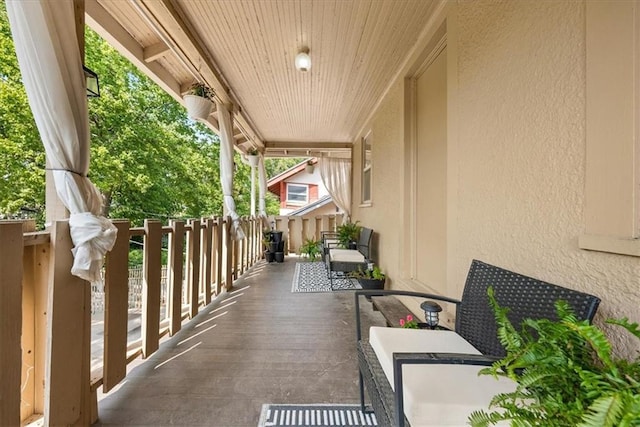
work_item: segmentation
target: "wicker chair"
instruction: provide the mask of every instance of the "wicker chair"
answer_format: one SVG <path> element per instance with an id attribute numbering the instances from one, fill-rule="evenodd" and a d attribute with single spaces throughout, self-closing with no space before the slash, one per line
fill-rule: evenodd
<path id="1" fill-rule="evenodd" d="M 358 270 L 359 269 L 365 270 L 370 260 L 371 243 L 373 232 L 371 228 L 362 227 L 357 243 L 356 249 L 351 249 L 337 248 L 335 245 L 329 244 L 324 245 L 323 250 L 324 259 L 326 266 L 332 289 L 334 288 L 333 280 L 339 278 L 339 274 Z"/>
<path id="2" fill-rule="evenodd" d="M 538 319 L 542 318 L 557 319 L 554 303 L 560 299 L 568 301 L 579 319 L 592 320 L 601 299 L 594 296 L 548 283 L 475 260 L 472 260 L 461 300 L 434 295 L 407 291 L 355 291 L 355 302 L 357 337 L 357 347 L 360 375 L 360 397 L 362 407 L 365 411 L 364 390 L 365 385 L 379 426 L 391 426 L 402 427 L 409 424 L 404 414 L 402 366 L 409 364 L 448 364 L 489 365 L 506 354 L 497 336 L 497 327 L 493 312 L 488 302 L 487 288 L 493 286 L 498 305 L 509 308 L 508 318 L 517 328 L 525 318 Z M 368 340 L 362 339 L 359 301 L 361 296 L 378 296 L 394 295 L 438 300 L 456 305 L 455 332 L 476 348 L 482 355 L 419 353 L 393 353 L 394 389 L 399 393 L 394 393 L 375 353 Z"/>

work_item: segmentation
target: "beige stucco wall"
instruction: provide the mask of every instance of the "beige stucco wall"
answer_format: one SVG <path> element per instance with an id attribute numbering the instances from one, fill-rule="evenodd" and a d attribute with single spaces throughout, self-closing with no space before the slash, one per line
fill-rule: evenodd
<path id="1" fill-rule="evenodd" d="M 448 230 L 448 283 L 441 289 L 455 296 L 460 296 L 470 261 L 475 258 L 548 281 L 595 294 L 603 299 L 596 322 L 609 317 L 626 317 L 640 322 L 640 258 L 578 249 L 578 237 L 584 232 L 585 144 L 586 124 L 585 104 L 585 4 L 580 2 L 554 2 L 472 1 L 453 5 L 446 11 L 449 54 L 449 141 L 449 204 L 448 219 L 453 226 Z M 402 77 L 393 85 L 363 133 L 371 129 L 373 133 L 373 203 L 371 207 L 359 207 L 356 199 L 353 217 L 379 231 L 378 261 L 390 276 L 392 287 L 410 287 L 397 279 L 403 276 L 402 265 L 404 187 L 401 173 L 405 169 L 404 86 Z M 614 330 L 608 330 L 619 351 L 631 357 L 639 348 L 636 343 Z M 354 154 L 354 195 L 359 195 L 359 144 L 356 140 Z"/>

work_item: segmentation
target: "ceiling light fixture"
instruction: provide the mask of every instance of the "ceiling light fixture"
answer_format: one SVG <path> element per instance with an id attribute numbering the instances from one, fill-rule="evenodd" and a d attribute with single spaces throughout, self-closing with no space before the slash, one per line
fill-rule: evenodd
<path id="1" fill-rule="evenodd" d="M 311 66 L 311 59 L 308 53 L 310 51 L 306 48 L 304 48 L 296 55 L 295 60 L 295 65 L 296 69 L 300 71 L 305 72 L 309 70 Z"/>

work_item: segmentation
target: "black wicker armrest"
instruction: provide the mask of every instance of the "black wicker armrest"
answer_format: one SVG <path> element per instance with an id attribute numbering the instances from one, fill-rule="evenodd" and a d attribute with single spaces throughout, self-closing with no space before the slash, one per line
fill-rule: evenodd
<path id="1" fill-rule="evenodd" d="M 356 334 L 357 341 L 360 341 L 362 336 L 361 326 L 360 307 L 359 302 L 361 296 L 369 297 L 376 296 L 404 296 L 431 299 L 454 304 L 456 305 L 456 318 L 457 316 L 457 311 L 461 301 L 459 300 L 439 295 L 409 291 L 393 290 L 357 290 L 355 293 Z"/>
<path id="2" fill-rule="evenodd" d="M 395 422 L 398 427 L 404 427 L 404 412 L 402 365 L 408 365 L 431 364 L 454 364 L 484 366 L 490 366 L 501 358 L 490 356 L 469 354 L 457 353 L 393 353 L 394 388 L 395 412 L 396 418 Z"/>

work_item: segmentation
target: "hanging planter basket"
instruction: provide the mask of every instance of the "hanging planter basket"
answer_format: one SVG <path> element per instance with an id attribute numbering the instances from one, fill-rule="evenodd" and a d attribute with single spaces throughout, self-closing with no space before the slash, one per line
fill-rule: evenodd
<path id="1" fill-rule="evenodd" d="M 248 155 L 247 158 L 250 165 L 250 166 L 254 167 L 257 167 L 259 162 L 259 156 L 257 155 Z"/>
<path id="2" fill-rule="evenodd" d="M 186 109 L 189 117 L 195 120 L 205 121 L 208 117 L 212 110 L 213 104 L 210 100 L 196 95 L 184 95 L 183 99 L 184 99 Z"/>
<path id="3" fill-rule="evenodd" d="M 305 167 L 306 172 L 310 174 L 313 174 L 315 166 L 314 164 L 307 164 Z"/>

